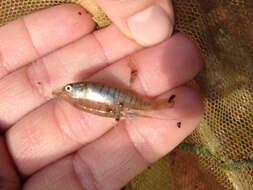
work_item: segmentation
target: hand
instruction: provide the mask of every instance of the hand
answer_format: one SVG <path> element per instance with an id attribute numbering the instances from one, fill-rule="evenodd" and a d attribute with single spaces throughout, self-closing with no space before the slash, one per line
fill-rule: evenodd
<path id="1" fill-rule="evenodd" d="M 192 132 L 201 119 L 203 112 L 203 105 L 197 92 L 183 85 L 194 77 L 200 71 L 202 64 L 199 52 L 192 42 L 183 35 L 178 34 L 166 39 L 172 32 L 174 18 L 171 4 L 167 5 L 165 0 L 157 1 L 153 8 L 142 14 L 137 12 L 151 5 L 153 1 L 119 1 L 123 4 L 128 2 L 128 9 L 123 9 L 118 1 L 105 1 L 99 0 L 100 5 L 107 13 L 115 24 L 101 30 L 94 31 L 95 25 L 91 18 L 83 9 L 76 5 L 62 5 L 38 12 L 15 21 L 0 28 L 0 120 L 1 124 L 0 128 L 4 135 L 0 137 L 0 188 L 13 190 L 22 188 L 27 190 L 36 189 L 90 189 L 119 189 L 149 165 L 168 153 L 188 135 Z M 163 116 L 176 119 L 162 120 L 139 118 L 123 121 L 118 124 L 113 119 L 105 118 L 79 111 L 69 104 L 58 99 L 53 99 L 51 92 L 69 82 L 89 79 L 129 86 L 130 70 L 128 66 L 129 59 L 128 54 L 133 59 L 138 71 L 136 80 L 130 87 L 141 95 L 170 97 L 172 93 L 176 95 L 174 107 L 163 111 Z M 130 15 L 134 15 L 135 19 L 126 20 Z M 182 124 L 181 128 L 176 127 L 179 120 Z M 159 44 L 145 49 L 141 47 L 154 45 Z M 141 23 L 133 25 L 134 20 Z M 135 40 L 130 40 L 125 34 Z"/>

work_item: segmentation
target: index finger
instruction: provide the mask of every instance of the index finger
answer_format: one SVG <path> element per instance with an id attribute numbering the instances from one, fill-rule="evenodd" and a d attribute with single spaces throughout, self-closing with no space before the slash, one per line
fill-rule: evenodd
<path id="1" fill-rule="evenodd" d="M 28 63 L 71 42 L 76 40 L 85 35 L 93 31 L 95 27 L 95 24 L 90 15 L 85 12 L 81 7 L 73 4 L 64 4 L 62 5 L 46 9 L 24 17 L 12 22 L 0 28 L 0 78 L 18 68 L 23 66 Z"/>

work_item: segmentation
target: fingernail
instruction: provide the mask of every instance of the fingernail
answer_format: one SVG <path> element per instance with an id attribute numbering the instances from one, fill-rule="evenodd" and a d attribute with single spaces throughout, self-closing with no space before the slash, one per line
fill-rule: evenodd
<path id="1" fill-rule="evenodd" d="M 133 39 L 134 38 L 135 39 L 137 43 L 143 46 L 151 46 L 160 42 L 167 38 L 168 35 L 171 35 L 173 28 L 167 13 L 159 6 L 158 5 L 154 5 L 134 15 L 128 19 L 127 23 L 131 33 Z"/>

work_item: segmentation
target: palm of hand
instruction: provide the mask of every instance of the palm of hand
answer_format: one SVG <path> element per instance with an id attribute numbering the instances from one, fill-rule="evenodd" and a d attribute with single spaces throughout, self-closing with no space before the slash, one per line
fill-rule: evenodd
<path id="1" fill-rule="evenodd" d="M 75 5 L 63 5 L 33 14 L 0 28 L 0 61 L 2 68 L 0 72 L 0 89 L 1 104 L 0 111 L 1 129 L 5 135 L 0 137 L 0 188 L 13 189 L 20 189 L 20 181 L 16 173 L 29 178 L 23 188 L 28 189 L 101 189 L 118 189 L 153 162 L 159 159 L 170 151 L 192 131 L 200 120 L 203 110 L 201 100 L 195 91 L 182 85 L 193 78 L 200 71 L 202 63 L 198 51 L 191 41 L 181 34 L 177 34 L 165 40 L 166 36 L 172 31 L 168 29 L 166 21 L 161 15 L 166 13 L 159 13 L 160 9 L 155 6 L 153 13 L 160 19 L 160 23 L 156 21 L 161 28 L 158 35 L 148 39 L 149 33 L 140 36 L 140 28 L 134 28 L 131 19 L 128 24 L 130 29 L 135 32 L 135 40 L 145 46 L 149 46 L 164 40 L 156 46 L 143 49 L 135 42 L 127 38 L 123 33 L 127 33 L 123 26 L 119 24 L 117 14 L 127 14 L 104 8 L 108 11 L 112 11 L 111 18 L 116 24 L 104 29 L 94 32 L 95 25 L 90 16 L 79 7 Z M 51 91 L 69 82 L 89 79 L 128 86 L 130 78 L 129 55 L 133 58 L 139 73 L 131 88 L 142 95 L 166 97 L 176 93 L 176 105 L 172 108 L 158 113 L 166 117 L 180 119 L 183 128 L 177 128 L 175 120 L 154 120 L 139 118 L 117 124 L 113 119 L 100 117 L 80 111 L 63 101 L 52 99 Z M 169 17 L 173 20 L 171 5 L 167 9 Z M 128 15 L 134 10 L 128 9 Z M 67 21 L 63 26 L 62 20 Z"/>

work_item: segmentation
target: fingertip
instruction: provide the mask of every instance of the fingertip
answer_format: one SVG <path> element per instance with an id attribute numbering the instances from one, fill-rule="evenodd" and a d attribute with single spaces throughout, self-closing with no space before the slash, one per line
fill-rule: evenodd
<path id="1" fill-rule="evenodd" d="M 201 97 L 197 90 L 194 89 L 190 87 L 184 86 L 180 86 L 178 87 L 173 89 L 169 91 L 158 97 L 160 99 L 171 97 L 171 95 L 175 95 L 175 97 L 173 100 L 175 103 L 173 108 L 166 110 L 167 114 L 173 117 L 174 118 L 179 118 L 202 117 L 204 110 L 204 105 Z"/>
<path id="2" fill-rule="evenodd" d="M 135 1 L 129 0 L 119 1 L 115 1 L 97 0 L 96 2 L 98 3 L 112 21 L 121 31 L 123 33 L 131 39 L 132 39 L 140 45 L 145 47 L 160 43 L 162 41 L 172 34 L 174 23 L 174 13 L 173 9 L 172 2 L 167 2 L 167 0 L 161 0 L 153 1 L 141 0 Z"/>
<path id="3" fill-rule="evenodd" d="M 155 46 L 145 49 L 134 54 L 134 62 L 138 69 L 138 81 L 133 85 L 138 86 L 138 92 L 142 87 L 149 96 L 156 96 L 167 91 L 168 90 L 184 84 L 191 80 L 199 73 L 203 66 L 203 63 L 200 52 L 196 46 L 191 40 L 181 33 L 177 33 L 163 42 Z"/>
<path id="4" fill-rule="evenodd" d="M 127 124 L 126 128 L 131 139 L 137 149 L 143 156 L 147 161 L 152 162 L 156 161 L 171 151 L 191 133 L 196 128 L 200 121 L 203 115 L 203 104 L 199 95 L 195 90 L 187 87 L 182 86 L 174 89 L 158 97 L 164 99 L 170 97 L 172 94 L 175 95 L 175 103 L 174 107 L 150 113 L 152 116 L 162 118 L 168 118 L 162 120 L 156 119 L 152 119 L 138 118 L 131 121 L 131 126 Z"/>
<path id="5" fill-rule="evenodd" d="M 173 101 L 175 102 L 174 107 L 166 110 L 164 110 L 170 119 L 171 118 L 172 118 L 173 124 L 173 129 L 174 129 L 176 133 L 174 137 L 175 137 L 175 142 L 173 146 L 174 147 L 190 134 L 196 128 L 203 117 L 204 113 L 204 105 L 201 97 L 198 91 L 190 87 L 184 86 L 180 86 L 166 93 L 161 96 L 158 97 L 161 98 L 169 97 L 170 94 L 175 94 L 175 97 Z"/>
<path id="6" fill-rule="evenodd" d="M 201 70 L 204 64 L 203 58 L 199 47 L 197 46 L 196 42 L 189 37 L 184 34 L 179 32 L 174 35 L 173 38 L 175 44 L 175 48 L 182 48 L 181 54 L 182 53 L 189 55 L 188 59 L 193 63 L 194 63 L 194 67 L 196 71 L 196 74 Z M 183 48 L 181 47 L 179 46 L 183 46 Z"/>
<path id="7" fill-rule="evenodd" d="M 152 5 L 154 6 L 149 7 L 142 11 L 130 17 L 127 21 L 127 22 L 130 32 L 131 37 L 139 44 L 145 47 L 154 45 L 164 40 L 173 33 L 173 24 L 169 18 L 166 12 L 161 7 L 157 5 Z"/>

